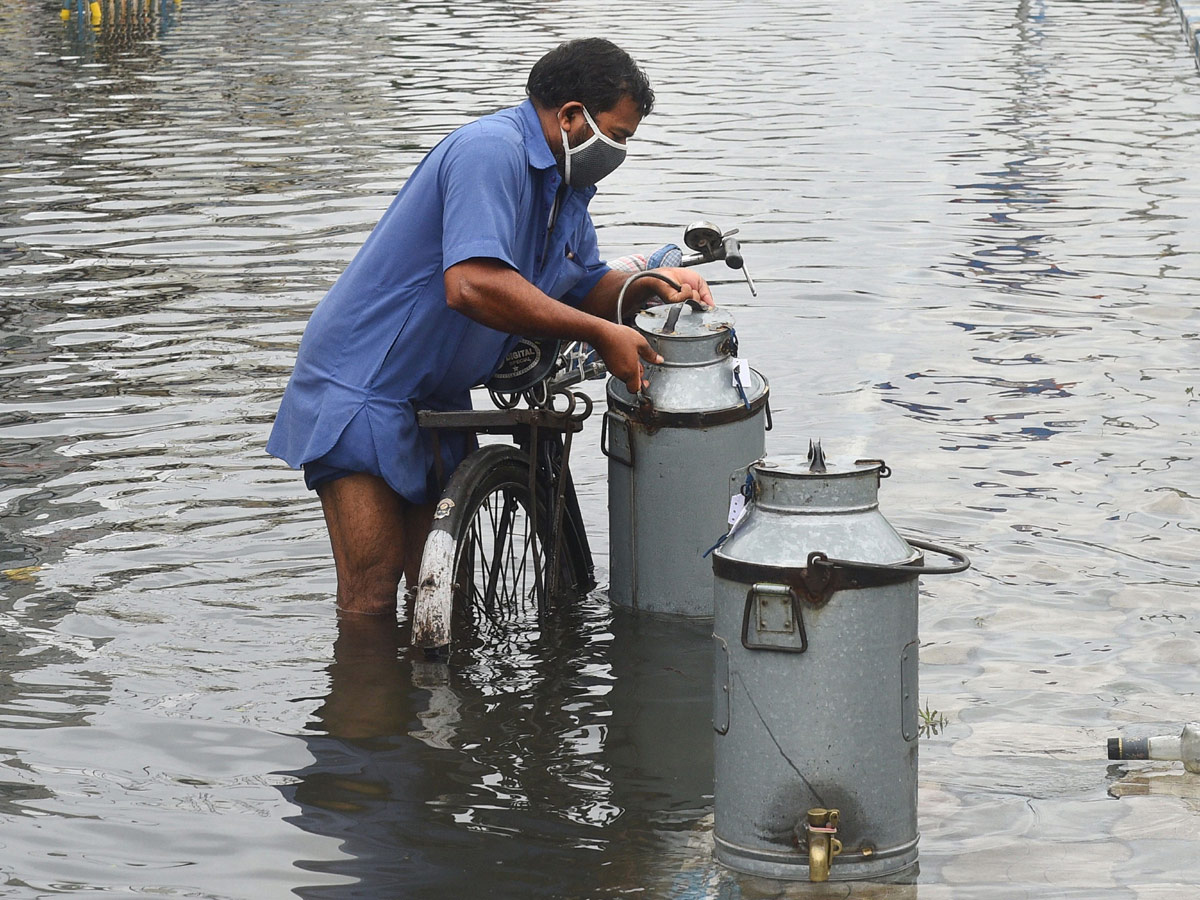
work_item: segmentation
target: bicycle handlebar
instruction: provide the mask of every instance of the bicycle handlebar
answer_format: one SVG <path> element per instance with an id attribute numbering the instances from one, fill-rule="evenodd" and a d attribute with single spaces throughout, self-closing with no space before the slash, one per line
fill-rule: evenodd
<path id="1" fill-rule="evenodd" d="M 711 234 L 706 242 L 698 244 L 698 252 L 682 259 L 679 265 L 687 267 L 724 260 L 729 268 L 741 270 L 752 295 L 757 296 L 756 287 L 745 265 L 739 242 L 733 235 L 737 233 L 737 228 L 715 238 Z"/>

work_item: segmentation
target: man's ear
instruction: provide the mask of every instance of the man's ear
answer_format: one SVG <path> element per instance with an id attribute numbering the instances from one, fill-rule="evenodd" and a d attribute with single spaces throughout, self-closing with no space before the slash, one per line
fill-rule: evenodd
<path id="1" fill-rule="evenodd" d="M 578 119 L 582 118 L 582 112 L 583 106 L 581 102 L 577 101 L 570 101 L 562 106 L 558 111 L 557 116 L 560 128 L 565 131 L 569 131 Z"/>

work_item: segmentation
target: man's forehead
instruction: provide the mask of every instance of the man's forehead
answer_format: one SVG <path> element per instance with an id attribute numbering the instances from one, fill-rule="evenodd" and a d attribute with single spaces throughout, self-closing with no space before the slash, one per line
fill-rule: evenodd
<path id="1" fill-rule="evenodd" d="M 597 114 L 597 123 L 607 130 L 618 132 L 623 136 L 630 136 L 635 132 L 642 119 L 639 105 L 629 94 L 623 94 L 617 104 L 607 111 Z"/>

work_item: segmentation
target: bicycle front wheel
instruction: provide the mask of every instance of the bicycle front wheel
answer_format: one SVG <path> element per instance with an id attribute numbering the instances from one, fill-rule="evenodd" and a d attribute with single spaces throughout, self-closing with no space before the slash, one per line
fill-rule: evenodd
<path id="1" fill-rule="evenodd" d="M 440 501 L 425 547 L 414 613 L 414 644 L 428 649 L 449 646 L 453 630 L 459 643 L 468 634 L 482 639 L 516 623 L 536 624 L 559 596 L 582 593 L 591 587 L 590 559 L 576 503 L 566 502 L 559 534 L 557 577 L 551 578 L 553 498 L 544 484 L 531 493 L 529 454 L 511 446 L 497 444 L 484 447 L 468 456 L 455 470 Z"/>

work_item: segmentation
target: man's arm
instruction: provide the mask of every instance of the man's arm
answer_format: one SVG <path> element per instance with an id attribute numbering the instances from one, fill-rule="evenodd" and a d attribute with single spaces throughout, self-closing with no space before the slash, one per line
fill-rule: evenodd
<path id="1" fill-rule="evenodd" d="M 446 298 L 449 307 L 486 326 L 506 332 L 534 337 L 547 337 L 586 341 L 597 350 L 611 374 L 623 381 L 631 393 L 636 393 L 643 384 L 641 360 L 658 363 L 662 361 L 640 333 L 631 328 L 552 299 L 534 286 L 513 269 L 498 260 L 487 258 L 473 258 L 458 263 L 447 269 L 444 276 Z M 618 278 L 615 285 L 618 291 L 623 280 Z M 609 280 L 607 274 L 596 287 Z M 589 300 L 596 292 L 595 288 L 588 296 Z M 616 292 L 612 296 L 614 311 Z"/>
<path id="2" fill-rule="evenodd" d="M 711 291 L 705 279 L 693 270 L 685 268 L 660 268 L 652 270 L 669 278 L 681 285 L 682 290 L 676 291 L 669 285 L 658 279 L 646 277 L 635 280 L 626 292 L 622 304 L 622 314 L 626 317 L 654 296 L 667 303 L 680 302 L 696 299 L 708 306 L 714 306 Z M 591 314 L 612 321 L 615 317 L 618 297 L 622 286 L 629 277 L 629 273 L 612 270 L 605 274 L 584 299 L 579 308 Z"/>

